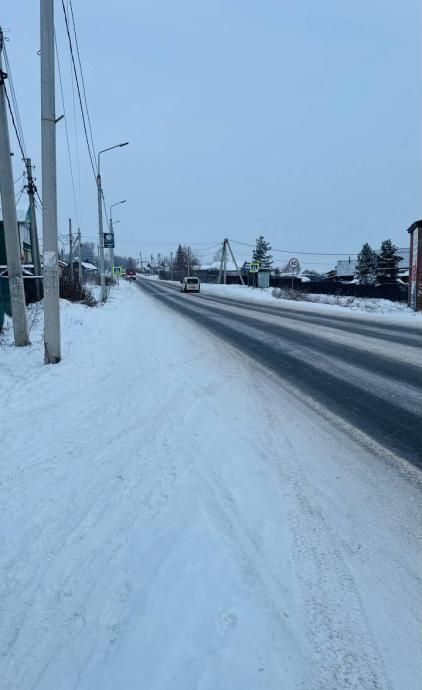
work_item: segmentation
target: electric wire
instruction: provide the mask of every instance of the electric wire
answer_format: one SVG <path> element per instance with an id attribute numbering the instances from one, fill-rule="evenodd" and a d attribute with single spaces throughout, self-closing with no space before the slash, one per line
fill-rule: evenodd
<path id="1" fill-rule="evenodd" d="M 312 252 L 296 251 L 284 249 L 271 248 L 270 252 L 271 251 L 282 253 L 286 253 L 291 254 L 317 256 L 357 256 L 357 253 L 349 252 L 323 253 L 325 252 Z M 229 241 L 235 244 L 251 247 L 255 249 L 255 245 L 230 239 Z"/>
<path id="2" fill-rule="evenodd" d="M 69 4 L 70 6 L 71 15 L 74 34 L 77 54 L 79 66 L 82 82 L 82 86 L 85 105 L 86 112 L 87 116 L 91 142 L 94 155 L 96 155 L 96 151 L 93 138 L 92 130 L 91 121 L 89 113 L 88 104 L 86 93 L 85 82 L 82 66 L 80 55 L 79 47 L 74 16 L 72 1 L 70 0 Z"/>
<path id="3" fill-rule="evenodd" d="M 77 204 L 73 168 L 70 148 L 69 135 L 67 121 L 67 117 L 65 104 L 64 97 L 62 80 L 60 62 L 58 48 L 57 43 L 56 32 L 54 32 L 54 36 L 55 48 L 57 63 L 61 96 L 64 118 L 66 139 L 69 163 L 70 172 L 73 195 L 74 204 L 77 223 L 78 227 L 80 225 L 79 220 L 78 206 Z"/>
<path id="4" fill-rule="evenodd" d="M 16 137 L 21 153 L 22 159 L 26 160 L 26 156 L 22 145 L 14 115 L 10 101 L 5 82 L 3 83 L 4 91 L 10 116 L 15 133 Z"/>
<path id="5" fill-rule="evenodd" d="M 74 55 L 72 41 L 70 33 L 68 19 L 66 10 L 64 0 L 62 0 L 62 8 L 64 16 L 69 45 L 71 56 L 72 63 L 77 89 L 79 102 L 83 124 L 84 131 L 88 152 L 93 173 L 95 179 L 96 179 L 97 173 L 96 168 L 93 161 L 93 153 L 95 157 L 95 151 L 91 152 L 91 148 L 89 139 L 87 129 L 84 110 L 83 106 L 81 93 Z"/>
<path id="6" fill-rule="evenodd" d="M 10 90 L 12 103 L 16 121 L 15 131 L 20 133 L 17 135 L 23 157 L 26 161 L 26 148 L 22 125 L 21 122 L 19 110 L 13 80 L 12 73 L 5 43 L 3 45 L 3 52 L 5 60 L 5 64 L 8 75 L 8 80 L 10 84 Z"/>

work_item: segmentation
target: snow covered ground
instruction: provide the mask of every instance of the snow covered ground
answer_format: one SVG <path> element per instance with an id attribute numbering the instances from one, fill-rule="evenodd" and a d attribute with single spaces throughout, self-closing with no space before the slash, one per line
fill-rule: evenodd
<path id="1" fill-rule="evenodd" d="M 0 619 L 0 690 L 200 690 L 404 690 L 418 690 L 422 685 L 420 583 L 417 558 L 421 503 L 419 473 L 385 455 L 336 420 L 310 410 L 303 399 L 244 356 L 142 293 L 134 284 L 122 282 L 104 307 L 90 308 L 62 302 L 63 360 L 58 366 L 43 366 L 41 314 L 33 308 L 32 347 L 17 350 L 0 337 L 1 448 Z"/>

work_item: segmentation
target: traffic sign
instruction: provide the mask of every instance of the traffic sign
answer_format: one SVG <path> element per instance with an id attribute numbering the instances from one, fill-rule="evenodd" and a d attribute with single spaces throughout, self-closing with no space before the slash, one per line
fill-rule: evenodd
<path id="1" fill-rule="evenodd" d="M 289 267 L 293 269 L 297 269 L 299 265 L 299 261 L 297 258 L 293 257 L 289 260 Z"/>
<path id="2" fill-rule="evenodd" d="M 249 272 L 252 273 L 257 273 L 259 270 L 259 266 L 260 266 L 259 262 L 252 262 L 250 263 Z"/>
<path id="3" fill-rule="evenodd" d="M 115 247 L 114 240 L 114 235 L 113 231 L 108 233 L 103 233 L 103 247 L 106 248 L 113 248 Z"/>

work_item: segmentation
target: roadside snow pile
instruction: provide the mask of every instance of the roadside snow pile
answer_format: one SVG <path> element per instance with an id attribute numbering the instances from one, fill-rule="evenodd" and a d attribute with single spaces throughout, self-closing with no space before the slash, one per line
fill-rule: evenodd
<path id="1" fill-rule="evenodd" d="M 201 283 L 201 292 L 205 294 L 244 300 L 251 302 L 276 302 L 286 308 L 291 308 L 309 311 L 322 311 L 334 313 L 365 313 L 369 315 L 406 320 L 413 319 L 420 320 L 421 315 L 408 308 L 406 304 L 383 299 L 374 299 L 315 294 L 301 292 L 277 288 L 255 289 L 239 285 L 222 285 Z"/>
<path id="2" fill-rule="evenodd" d="M 320 304 L 334 305 L 354 310 L 369 312 L 384 313 L 388 313 L 413 314 L 414 312 L 404 302 L 395 302 L 386 299 L 372 298 L 361 298 L 353 296 L 348 296 L 308 293 L 282 288 L 274 288 L 272 291 L 272 296 L 278 299 L 293 301 L 302 301 Z"/>

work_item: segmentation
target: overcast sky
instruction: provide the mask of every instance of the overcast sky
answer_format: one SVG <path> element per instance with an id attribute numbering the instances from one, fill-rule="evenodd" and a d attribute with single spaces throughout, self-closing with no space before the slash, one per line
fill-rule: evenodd
<path id="1" fill-rule="evenodd" d="M 296 0 L 73 0 L 96 150 L 127 140 L 131 145 L 102 156 L 103 185 L 108 205 L 125 198 L 127 203 L 115 209 L 116 252 L 128 255 L 167 253 L 181 242 L 197 246 L 205 261 L 213 256 L 214 246 L 226 236 L 249 244 L 261 233 L 276 247 L 293 252 L 357 252 L 365 240 L 377 247 L 384 238 L 391 238 L 400 246 L 408 246 L 407 227 L 421 215 L 422 176 L 421 149 L 422 78 L 420 40 L 422 33 L 422 6 L 420 0 Z M 0 23 L 7 31 L 7 47 L 28 153 L 37 164 L 39 189 L 41 183 L 39 91 L 39 2 L 1 1 Z M 97 224 L 96 189 L 78 116 L 76 147 L 69 55 L 60 0 L 56 0 L 56 25 L 75 178 L 79 222 L 83 237 L 96 242 Z M 76 220 L 63 121 L 57 127 L 60 234 L 66 234 L 68 216 Z M 318 268 L 336 259 L 308 257 L 306 266 Z M 249 255 L 248 247 L 232 245 L 241 260 Z M 13 138 L 15 177 L 22 171 Z M 57 115 L 63 110 L 57 85 Z M 284 263 L 289 254 L 275 254 L 277 262 Z"/>

